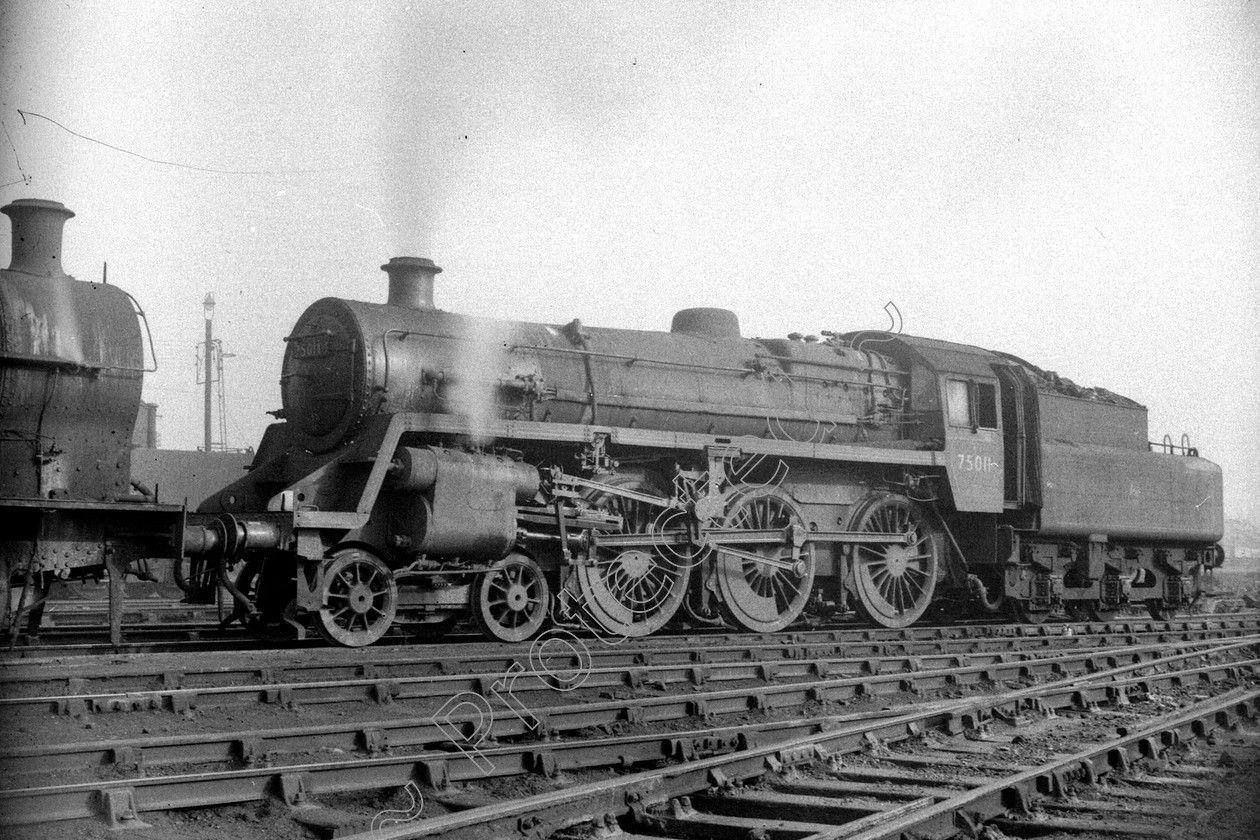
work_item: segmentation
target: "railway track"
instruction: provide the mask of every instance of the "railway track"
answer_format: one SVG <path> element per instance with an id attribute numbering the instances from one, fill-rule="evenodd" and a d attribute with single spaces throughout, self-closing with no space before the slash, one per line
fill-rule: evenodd
<path id="1" fill-rule="evenodd" d="M 530 735 L 534 722 L 544 722 L 547 735 L 571 735 L 592 727 L 614 727 L 627 722 L 652 725 L 693 717 L 709 719 L 750 710 L 801 710 L 818 703 L 845 703 L 900 694 L 972 689 L 991 684 L 1095 672 L 1127 662 L 1132 670 L 1175 653 L 1188 657 L 1243 650 L 1260 640 L 1258 635 L 1224 649 L 1219 642 L 1203 642 L 1173 651 L 1150 645 L 1106 650 L 1088 649 L 1065 654 L 992 658 L 988 655 L 965 655 L 924 667 L 922 662 L 894 658 L 859 661 L 851 676 L 823 677 L 817 663 L 798 663 L 805 667 L 770 671 L 764 665 L 736 667 L 727 679 L 698 678 L 694 671 L 678 675 L 677 686 L 667 683 L 661 671 L 652 676 L 605 669 L 594 686 L 583 685 L 580 699 L 558 693 L 550 681 L 535 679 L 533 686 L 516 685 L 513 696 L 529 709 L 529 715 L 501 715 L 490 720 L 483 735 L 494 740 Z M 347 752 L 423 747 L 445 742 L 452 726 L 461 729 L 477 723 L 477 710 L 438 717 L 438 712 L 469 692 L 494 697 L 493 684 L 506 685 L 514 676 L 511 671 L 448 682 L 426 682 L 421 689 L 400 700 L 371 691 L 330 695 L 328 683 L 315 683 L 309 695 L 290 687 L 240 687 L 238 696 L 275 703 L 288 691 L 286 706 L 369 701 L 384 705 L 401 705 L 418 714 L 369 721 L 192 736 L 158 737 L 12 748 L 0 760 L 0 772 L 8 778 L 116 765 L 158 766 L 276 759 L 312 749 Z M 10 722 L 43 709 L 81 716 L 94 712 L 133 710 L 181 712 L 200 707 L 195 698 L 173 696 L 174 704 L 163 706 L 152 695 L 137 703 L 137 695 L 115 695 L 90 699 L 33 697 L 1 706 Z"/>
<path id="2" fill-rule="evenodd" d="M 1002 759 L 998 746 L 1015 743 L 1015 735 L 990 735 L 992 721 L 1004 719 L 1017 724 L 1065 710 L 1088 711 L 1105 700 L 1127 706 L 1148 701 L 1153 686 L 1174 687 L 1197 671 L 1176 671 L 1135 681 L 1111 681 L 1115 674 L 1100 674 L 943 706 L 924 707 L 870 721 L 846 722 L 831 730 L 772 740 L 749 738 L 727 753 L 548 792 L 522 800 L 494 804 L 348 836 L 384 840 L 410 838 L 553 837 L 557 838 L 732 837 L 876 840 L 912 836 L 979 836 L 990 821 L 1017 835 L 1036 835 L 1051 830 L 1158 837 L 1170 834 L 1156 806 L 1145 820 L 1121 816 L 1127 786 L 1142 790 L 1129 775 L 1136 760 L 1161 761 L 1177 747 L 1258 714 L 1260 688 L 1238 688 L 1171 713 L 1150 715 L 1099 740 L 1097 727 L 1077 727 L 1074 740 L 1056 739 L 1035 763 Z M 1212 769 L 1192 766 L 1186 773 L 1143 780 L 1158 787 L 1194 783 Z M 1089 821 L 1040 816 L 1057 810 L 1103 817 Z M 1067 800 L 1076 791 L 1086 792 L 1083 800 Z"/>
<path id="3" fill-rule="evenodd" d="M 727 634 L 699 636 L 667 636 L 638 640 L 632 645 L 609 645 L 561 633 L 533 647 L 480 642 L 457 646 L 379 647 L 356 651 L 351 661 L 342 650 L 323 646 L 296 655 L 288 649 L 252 651 L 247 662 L 234 653 L 213 652 L 193 659 L 154 651 L 140 655 L 114 654 L 70 660 L 55 656 L 0 659 L 0 678 L 5 696 L 28 695 L 35 689 L 61 684 L 82 689 L 107 682 L 117 692 L 265 682 L 351 680 L 368 676 L 383 679 L 464 674 L 530 667 L 530 657 L 554 649 L 561 654 L 581 651 L 595 668 L 618 668 L 810 660 L 824 658 L 853 660 L 874 657 L 938 657 L 969 653 L 1025 653 L 1037 650 L 1163 644 L 1242 635 L 1260 630 L 1260 614 L 1197 621 L 1054 625 L 1033 628 L 1022 625 L 975 625 L 897 630 L 863 628 L 788 634 Z"/>
<path id="4" fill-rule="evenodd" d="M 1073 668 L 1097 669 L 1100 662 L 1147 661 L 1167 651 L 1210 647 L 1211 641 L 1171 642 L 1163 633 L 1152 639 L 1136 636 L 1134 644 L 1101 646 L 1088 637 L 1067 637 L 1073 644 L 1038 653 L 976 652 L 974 644 L 942 644 L 946 653 L 908 657 L 901 653 L 856 658 L 836 656 L 845 646 L 833 645 L 827 648 L 700 647 L 668 662 L 644 653 L 601 652 L 598 663 L 593 651 L 581 685 L 583 692 L 647 689 L 670 693 L 727 685 L 764 685 L 767 702 L 779 693 L 797 693 L 804 684 L 823 690 L 850 688 L 853 696 L 922 687 L 932 689 L 984 680 L 992 682 L 1064 673 Z M 10 718 L 42 711 L 74 716 L 95 712 L 218 708 L 257 704 L 285 706 L 372 702 L 383 705 L 401 703 L 439 708 L 462 692 L 490 697 L 510 683 L 516 696 L 555 693 L 579 665 L 572 656 L 531 671 L 516 657 L 500 668 L 494 659 L 477 668 L 455 665 L 451 674 L 438 662 L 440 674 L 408 675 L 432 664 L 395 659 L 369 664 L 335 666 L 323 664 L 288 669 L 263 668 L 253 671 L 213 668 L 193 674 L 133 669 L 133 674 L 163 687 L 130 689 L 114 685 L 127 675 L 97 677 L 110 691 L 89 692 L 85 677 L 59 679 L 66 687 L 59 693 L 0 697 L 0 713 Z M 4 694 L 47 684 L 47 673 L 20 675 L 34 680 L 26 683 L 14 677 L 5 686 Z M 298 674 L 317 677 L 297 681 Z"/>
<path id="5" fill-rule="evenodd" d="M 148 655 L 162 653 L 184 654 L 206 652 L 310 649 L 328 650 L 327 642 L 317 638 L 265 643 L 238 627 L 221 628 L 218 623 L 174 623 L 154 625 L 142 624 L 125 627 L 124 642 L 116 647 L 101 640 L 109 635 L 106 626 L 81 625 L 44 629 L 37 640 L 12 640 L 7 649 L 0 649 L 0 664 L 17 658 L 34 660 L 82 656 Z M 893 642 L 1000 635 L 1020 638 L 1062 635 L 1066 632 L 1102 632 L 1128 634 L 1147 632 L 1193 633 L 1212 627 L 1225 627 L 1253 620 L 1258 615 L 1254 610 L 1226 614 L 1186 616 L 1169 621 L 1132 617 L 1103 622 L 1056 622 L 1038 625 L 1014 624 L 994 619 L 947 626 L 919 626 L 898 630 L 872 627 L 852 621 L 792 633 L 788 638 L 811 639 L 838 633 L 837 639 L 860 642 Z M 386 636 L 372 646 L 373 650 L 394 647 L 419 648 L 458 645 L 461 650 L 494 645 L 475 632 L 461 631 L 436 639 L 401 634 Z M 750 638 L 760 634 L 733 634 L 727 629 L 690 629 L 673 631 L 666 630 L 640 641 L 665 647 L 678 644 L 680 639 Z M 767 640 L 784 638 L 776 634 L 761 634 Z"/>
<path id="6" fill-rule="evenodd" d="M 412 663 L 396 649 L 372 650 L 372 660 L 354 667 L 376 669 L 372 679 L 326 679 L 346 675 L 345 652 L 327 648 L 319 660 L 274 673 L 308 677 L 306 682 L 221 686 L 221 692 L 174 687 L 170 690 L 6 697 L 8 720 L 45 720 L 66 734 L 64 721 L 93 721 L 104 737 L 7 745 L 2 766 L 10 787 L 0 793 L 0 821 L 12 824 L 98 817 L 134 825 L 144 812 L 280 799 L 302 812 L 316 794 L 400 788 L 419 778 L 431 793 L 486 778 L 476 761 L 458 748 L 474 732 L 481 755 L 504 778 L 598 771 L 612 765 L 623 771 L 664 761 L 695 760 L 837 727 L 882 725 L 891 713 L 923 714 L 923 727 L 988 713 L 960 711 L 960 703 L 991 709 L 1009 701 L 1029 707 L 1031 695 L 990 705 L 984 698 L 1005 685 L 1048 679 L 1057 692 L 1046 710 L 1147 696 L 1154 686 L 1238 681 L 1255 672 L 1256 618 L 1202 623 L 1197 632 L 1173 627 L 1122 635 L 1055 628 L 945 628 L 893 635 L 873 630 L 796 634 L 786 639 L 713 637 L 687 651 L 660 639 L 624 650 L 592 647 L 590 684 L 570 693 L 542 681 L 513 695 L 529 713 L 517 716 L 502 702 L 486 727 L 476 708 L 434 713 L 462 694 L 494 698 L 521 659 L 489 644 L 456 662 L 438 657 Z M 30 670 L 28 687 L 41 685 L 58 666 L 86 674 L 95 666 L 101 687 L 110 688 L 108 664 L 77 660 L 71 663 L 6 662 L 7 677 Z M 207 725 L 206 733 L 163 735 L 113 731 L 116 723 L 188 720 Z M 289 725 L 249 728 L 229 722 L 235 710 L 260 698 Z M 241 678 L 252 670 L 220 664 L 183 668 L 182 679 Z M 115 661 L 116 679 L 144 679 L 161 672 Z M 857 656 L 835 656 L 863 633 L 876 635 Z M 344 722 L 329 722 L 327 713 L 348 703 L 360 711 Z M 305 709 L 318 712 L 299 724 L 291 721 Z M 921 645 L 950 647 L 925 654 L 914 649 Z M 144 712 L 140 715 L 100 714 L 112 709 Z M 338 820 L 306 814 L 315 823 Z M 896 702 L 892 711 L 870 706 Z"/>
<path id="7" fill-rule="evenodd" d="M 189 604 L 178 600 L 182 593 L 174 592 L 163 598 L 129 598 L 124 608 L 123 623 L 128 631 L 165 626 L 180 629 L 187 627 L 209 628 L 217 626 L 232 610 L 230 601 L 220 604 Z M 108 600 L 100 598 L 74 598 L 48 601 L 43 614 L 42 632 L 97 631 L 108 631 Z M 1144 607 L 1135 607 L 1117 616 L 1121 620 L 1143 620 L 1149 615 Z M 1208 615 L 1210 611 L 1195 614 Z"/>

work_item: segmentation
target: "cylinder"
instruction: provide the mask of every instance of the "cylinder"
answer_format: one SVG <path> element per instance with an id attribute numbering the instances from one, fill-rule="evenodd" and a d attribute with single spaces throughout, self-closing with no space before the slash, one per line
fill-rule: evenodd
<path id="1" fill-rule="evenodd" d="M 413 551 L 437 557 L 461 556 L 466 558 L 499 559 L 511 549 L 517 534 L 516 503 L 530 498 L 537 492 L 540 479 L 536 468 L 501 455 L 478 454 L 438 447 L 404 447 L 397 449 L 391 465 L 391 483 L 396 491 L 388 499 L 390 537 L 398 544 L 409 545 Z"/>
<path id="2" fill-rule="evenodd" d="M 403 446 L 398 449 L 391 464 L 390 473 L 393 486 L 399 490 L 407 492 L 420 492 L 430 489 L 437 480 L 438 461 L 433 449 Z"/>
<path id="3" fill-rule="evenodd" d="M 392 486 L 397 490 L 405 492 L 422 492 L 430 490 L 438 481 L 440 456 L 449 455 L 448 450 L 402 446 L 396 451 L 389 472 Z M 456 455 L 451 457 L 470 459 L 488 469 L 493 469 L 514 487 L 513 496 L 517 502 L 526 502 L 532 499 L 540 488 L 540 478 L 537 468 L 529 464 L 497 456 Z M 453 468 L 447 465 L 448 472 Z"/>

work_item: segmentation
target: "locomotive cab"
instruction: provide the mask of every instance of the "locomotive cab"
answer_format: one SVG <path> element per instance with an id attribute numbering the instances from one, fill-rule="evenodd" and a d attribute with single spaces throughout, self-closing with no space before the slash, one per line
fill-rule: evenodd
<path id="1" fill-rule="evenodd" d="M 1002 360 L 994 354 L 981 348 L 913 336 L 898 335 L 881 339 L 881 349 L 911 371 L 916 416 L 921 437 L 928 437 L 943 453 L 943 492 L 947 493 L 949 506 L 959 513 L 999 513 L 1004 509 L 1005 465 L 1005 437 L 1011 430 L 1002 421 L 1002 401 L 993 364 Z M 860 332 L 845 337 L 859 340 Z"/>

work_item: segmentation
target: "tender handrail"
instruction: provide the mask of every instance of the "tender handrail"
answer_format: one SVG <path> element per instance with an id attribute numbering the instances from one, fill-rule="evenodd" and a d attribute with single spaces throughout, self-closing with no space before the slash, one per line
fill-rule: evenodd
<path id="1" fill-rule="evenodd" d="M 1192 446 L 1188 433 L 1182 433 L 1179 444 L 1174 444 L 1171 434 L 1165 434 L 1161 442 L 1148 441 L 1148 447 L 1150 451 L 1180 455 L 1188 457 L 1199 457 L 1197 447 Z"/>

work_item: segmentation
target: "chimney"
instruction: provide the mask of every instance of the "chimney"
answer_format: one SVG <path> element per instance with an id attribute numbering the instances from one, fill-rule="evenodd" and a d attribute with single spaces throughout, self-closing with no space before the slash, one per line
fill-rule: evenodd
<path id="1" fill-rule="evenodd" d="M 12 232 L 12 256 L 9 270 L 21 272 L 35 276 L 59 278 L 67 276 L 61 267 L 63 226 L 65 221 L 76 215 L 59 202 L 39 199 L 19 199 L 0 209 L 11 218 Z"/>
<path id="2" fill-rule="evenodd" d="M 433 291 L 434 277 L 443 270 L 427 258 L 405 257 L 393 257 L 387 264 L 380 267 L 389 275 L 389 285 L 388 304 L 420 310 L 434 310 Z"/>

